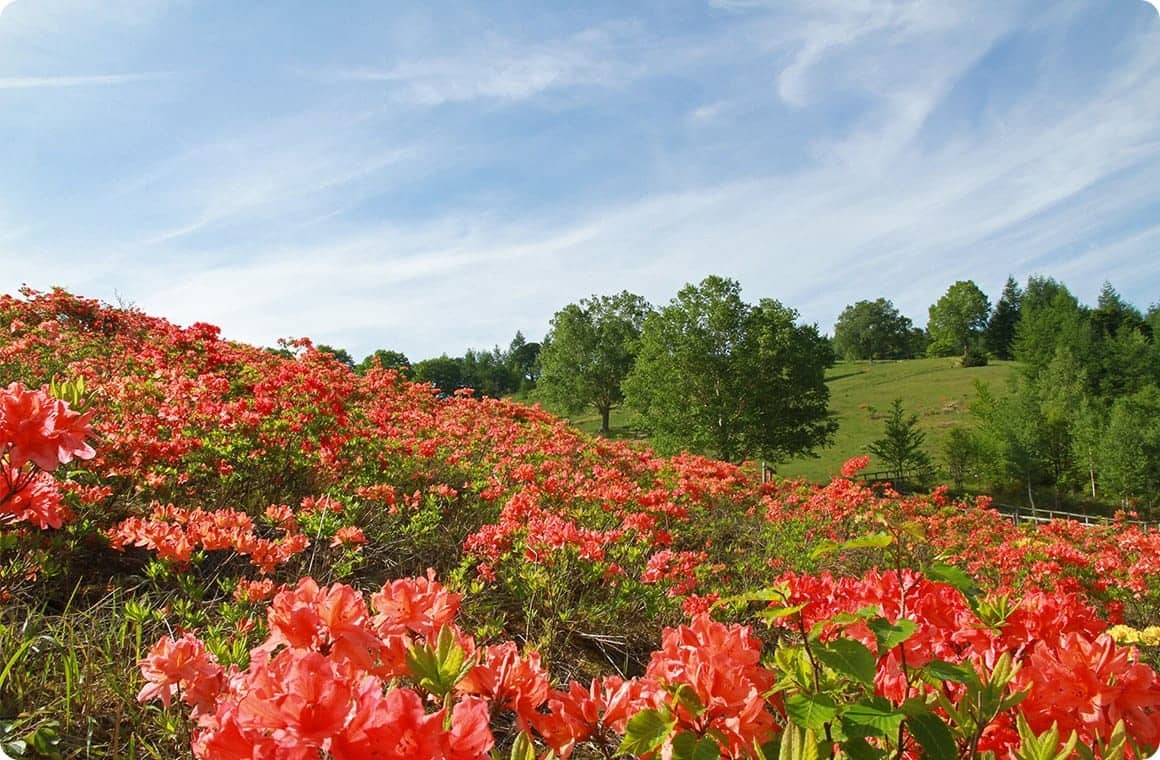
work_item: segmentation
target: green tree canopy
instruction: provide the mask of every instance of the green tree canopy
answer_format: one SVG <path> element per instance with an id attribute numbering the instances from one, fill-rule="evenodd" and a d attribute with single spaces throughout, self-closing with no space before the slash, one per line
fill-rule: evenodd
<path id="1" fill-rule="evenodd" d="M 625 400 L 620 385 L 634 364 L 644 321 L 652 307 L 641 297 L 626 291 L 612 296 L 594 296 L 566 306 L 554 315 L 549 331 L 539 352 L 540 371 L 536 391 L 544 398 L 561 406 L 569 412 L 577 412 L 592 406 L 601 416 L 601 429 L 607 435 L 611 409 L 618 407 Z"/>
<path id="2" fill-rule="evenodd" d="M 342 348 L 335 348 L 325 344 L 318 344 L 316 347 L 320 353 L 327 353 L 331 355 L 338 361 L 353 369 L 355 365 L 353 359 L 347 350 Z"/>
<path id="3" fill-rule="evenodd" d="M 1089 313 L 1091 329 L 1092 349 L 1088 363 L 1094 392 L 1107 399 L 1115 399 L 1136 393 L 1148 384 L 1160 382 L 1160 357 L 1155 348 L 1155 336 L 1151 326 L 1138 309 L 1124 301 L 1109 282 L 1105 282 L 1100 291 L 1097 307 Z"/>
<path id="4" fill-rule="evenodd" d="M 1014 278 L 1008 277 L 1003 292 L 991 315 L 986 327 L 985 340 L 986 348 L 996 359 L 1009 360 L 1014 358 L 1014 345 L 1017 326 L 1019 321 L 1022 296 L 1022 291 Z"/>
<path id="5" fill-rule="evenodd" d="M 1105 434 L 1102 461 L 1102 475 L 1105 489 L 1126 504 L 1144 507 L 1148 516 L 1154 515 L 1156 506 L 1160 501 L 1160 387 L 1149 385 L 1134 394 L 1117 399 L 1112 407 Z"/>
<path id="6" fill-rule="evenodd" d="M 355 368 L 360 374 L 364 373 L 372 367 L 377 361 L 380 366 L 385 369 L 398 369 L 402 370 L 411 366 L 410 360 L 402 353 L 394 350 L 378 349 L 371 354 L 365 357 Z"/>
<path id="7" fill-rule="evenodd" d="M 968 356 L 986 324 L 990 308 L 989 300 L 972 280 L 954 282 L 940 299 L 930 307 L 928 329 L 931 341 L 929 351 L 947 356 L 961 351 L 964 358 Z"/>
<path id="8" fill-rule="evenodd" d="M 1029 279 L 1022 296 L 1020 317 L 1016 330 L 1014 349 L 1015 359 L 1023 363 L 1027 372 L 1032 376 L 1036 375 L 1050 363 L 1061 346 L 1066 347 L 1075 358 L 1091 356 L 1091 330 L 1084 309 L 1066 287 L 1053 279 L 1033 276 Z"/>
<path id="9" fill-rule="evenodd" d="M 520 380 L 514 369 L 510 366 L 507 355 L 497 346 L 490 350 L 482 350 L 468 349 L 461 360 L 463 386 L 473 388 L 479 395 L 500 398 L 513 392 L 519 388 Z"/>
<path id="10" fill-rule="evenodd" d="M 847 359 L 906 358 L 910 356 L 912 323 L 910 319 L 900 314 L 891 301 L 879 297 L 876 301 L 859 301 L 845 308 L 838 319 L 834 329 L 834 351 Z"/>
<path id="11" fill-rule="evenodd" d="M 653 433 L 653 442 L 662 453 L 687 449 L 735 462 L 757 454 L 773 462 L 813 453 L 813 449 L 830 441 L 838 424 L 828 415 L 828 391 L 824 381 L 824 370 L 834 362 L 833 352 L 814 326 L 796 326 L 797 313 L 768 298 L 753 306 L 742 302 L 738 282 L 712 275 L 697 285 L 686 285 L 666 307 L 650 316 L 645 323 L 636 364 L 623 385 L 628 404 L 640 411 L 645 426 Z"/>
<path id="12" fill-rule="evenodd" d="M 459 388 L 465 387 L 462 359 L 449 357 L 445 354 L 439 357 L 423 360 L 415 364 L 413 368 L 414 378 L 417 382 L 433 384 L 442 394 L 449 395 Z"/>
<path id="13" fill-rule="evenodd" d="M 519 379 L 520 387 L 534 387 L 539 375 L 540 369 L 539 355 L 542 347 L 539 342 L 528 342 L 522 332 L 518 331 L 509 346 L 507 357 L 509 366 Z"/>

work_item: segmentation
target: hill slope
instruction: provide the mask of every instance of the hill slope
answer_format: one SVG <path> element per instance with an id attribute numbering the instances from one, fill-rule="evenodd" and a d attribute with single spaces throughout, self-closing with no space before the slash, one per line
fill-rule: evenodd
<path id="1" fill-rule="evenodd" d="M 974 426 L 969 406 L 975 397 L 975 381 L 986 382 L 999 395 L 1005 394 L 1018 365 L 1014 362 L 994 362 L 984 367 L 959 368 L 956 358 L 926 358 L 910 360 L 869 362 L 840 362 L 826 372 L 830 394 L 830 410 L 838 417 L 839 429 L 833 445 L 820 451 L 817 459 L 804 458 L 778 465 L 778 474 L 824 483 L 839 473 L 842 463 L 851 457 L 866 453 L 870 444 L 882 435 L 885 415 L 893 399 L 902 398 L 905 413 L 919 415 L 919 426 L 926 434 L 927 451 L 937 466 L 942 467 L 942 447 L 949 430 L 958 425 Z M 636 415 L 631 409 L 616 409 L 612 413 L 611 438 L 629 439 L 646 437 L 635 428 Z M 589 411 L 568 418 L 585 433 L 598 434 L 600 417 Z"/>
<path id="2" fill-rule="evenodd" d="M 820 453 L 819 459 L 804 459 L 782 464 L 778 469 L 781 474 L 804 477 L 821 482 L 833 477 L 846 459 L 867 452 L 868 445 L 882 435 L 885 416 L 893 399 L 901 397 L 906 414 L 918 414 L 920 429 L 926 433 L 927 450 L 937 465 L 941 465 L 942 444 L 951 429 L 958 425 L 974 426 L 969 407 L 975 396 L 975 381 L 987 382 L 999 395 L 1005 393 L 1018 364 L 1012 362 L 994 362 L 984 367 L 961 368 L 953 358 L 928 358 L 911 360 L 882 362 L 840 362 L 827 372 L 827 382 L 831 393 L 830 409 L 837 416 L 840 427 L 833 445 Z"/>

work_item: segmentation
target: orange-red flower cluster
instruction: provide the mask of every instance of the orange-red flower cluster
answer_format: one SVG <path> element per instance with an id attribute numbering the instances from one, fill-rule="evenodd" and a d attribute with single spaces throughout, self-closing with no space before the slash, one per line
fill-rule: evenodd
<path id="1" fill-rule="evenodd" d="M 49 476 L 59 465 L 71 462 L 75 459 L 91 459 L 95 452 L 85 439 L 93 435 L 89 421 L 91 414 L 74 412 L 65 401 L 53 397 L 46 388 L 31 390 L 18 383 L 13 383 L 0 390 L 0 527 L 17 523 L 29 523 L 41 529 L 60 527 L 68 516 L 68 510 L 63 504 L 56 480 Z"/>
<path id="2" fill-rule="evenodd" d="M 305 550 L 310 544 L 309 539 L 297 530 L 297 523 L 292 520 L 284 521 L 279 528 L 280 536 L 274 539 L 257 536 L 252 518 L 238 510 L 228 509 L 209 510 L 180 508 L 172 505 L 155 504 L 149 517 L 130 517 L 105 533 L 111 545 L 115 549 L 137 546 L 156 552 L 159 557 L 182 565 L 189 563 L 195 551 L 227 550 L 249 558 L 262 574 L 267 574 Z"/>

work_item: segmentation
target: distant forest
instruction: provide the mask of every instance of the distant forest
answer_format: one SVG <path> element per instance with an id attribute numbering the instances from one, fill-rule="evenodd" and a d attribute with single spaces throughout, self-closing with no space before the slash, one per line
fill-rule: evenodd
<path id="1" fill-rule="evenodd" d="M 768 299 L 753 307 L 739 302 L 736 283 L 716 277 L 687 289 L 659 310 L 633 294 L 595 296 L 559 309 L 542 341 L 529 341 L 519 330 L 506 348 L 469 349 L 460 357 L 441 356 L 412 363 L 400 352 L 381 348 L 356 364 L 344 349 L 321 346 L 359 373 L 376 364 L 397 368 L 416 381 L 430 383 L 445 395 L 469 387 L 479 396 L 520 396 L 566 410 L 595 409 L 607 422 L 609 410 L 623 404 L 656 410 L 665 404 L 645 386 L 665 382 L 659 373 L 646 382 L 636 371 L 636 394 L 624 392 L 640 351 L 658 337 L 665 316 L 730 322 L 710 341 L 682 349 L 706 354 L 702 369 L 683 379 L 685 392 L 696 386 L 697 372 L 728 355 L 730 370 L 713 370 L 736 385 L 739 374 L 775 385 L 780 377 L 845 360 L 879 361 L 931 356 L 958 356 L 963 367 L 1013 359 L 1021 368 L 1006 394 L 980 385 L 972 409 L 976 428 L 957 430 L 947 455 L 957 479 L 965 478 L 1008 488 L 1017 485 L 1034 505 L 1037 493 L 1116 504 L 1153 512 L 1160 506 L 1160 340 L 1160 303 L 1142 309 L 1125 301 L 1110 283 L 1104 283 L 1095 305 L 1082 304 L 1061 281 L 1034 275 L 1021 286 L 1011 277 L 994 303 L 973 281 L 958 281 L 930 306 L 926 327 L 918 327 L 885 297 L 847 305 L 830 334 L 817 336 L 824 348 L 778 353 L 781 375 L 764 374 L 763 363 L 745 362 L 731 354 L 761 352 L 762 340 L 747 327 L 774 305 L 796 319 L 797 313 Z M 736 415 L 736 431 L 705 430 L 715 423 L 673 418 L 673 410 L 645 417 L 645 426 L 663 449 L 687 448 L 731 459 L 765 453 L 784 459 L 826 444 L 829 438 L 816 420 L 803 418 L 800 425 L 815 425 L 811 436 L 779 447 L 770 435 L 774 421 L 755 422 Z M 790 384 L 762 396 L 805 393 L 806 384 Z M 732 291 L 706 295 L 708 282 L 726 283 Z M 663 339 L 672 342 L 701 328 L 694 325 Z M 798 334 L 781 326 L 777 335 Z"/>

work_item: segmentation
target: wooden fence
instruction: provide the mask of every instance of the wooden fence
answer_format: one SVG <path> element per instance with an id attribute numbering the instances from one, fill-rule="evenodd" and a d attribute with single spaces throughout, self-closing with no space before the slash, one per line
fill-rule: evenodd
<path id="1" fill-rule="evenodd" d="M 1025 522 L 1045 523 L 1052 520 L 1061 519 L 1072 520 L 1087 525 L 1109 525 L 1117 522 L 1114 518 L 1102 515 L 1094 515 L 1077 513 L 1053 509 L 1041 508 L 1032 509 L 1026 506 L 1014 505 L 993 502 L 991 506 L 1004 515 L 1009 517 L 1017 524 Z M 1160 523 L 1141 520 L 1126 519 L 1117 521 L 1122 524 L 1139 526 L 1146 530 L 1160 528 Z"/>
<path id="2" fill-rule="evenodd" d="M 1114 518 L 1102 515 L 1092 515 L 1047 508 L 1031 508 L 1026 506 L 992 502 L 992 507 L 1018 524 L 1029 522 L 1044 523 L 1058 519 L 1073 520 L 1085 525 L 1108 525 L 1117 522 Z M 891 482 L 899 493 L 913 493 L 905 486 L 915 474 L 904 472 L 900 476 L 896 471 L 877 471 L 861 473 L 859 477 L 863 482 L 870 483 Z M 1119 521 L 1122 524 L 1141 526 L 1145 530 L 1160 529 L 1160 522 L 1128 519 Z"/>

